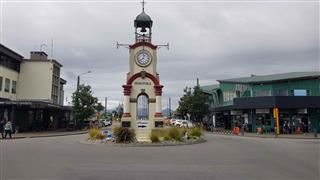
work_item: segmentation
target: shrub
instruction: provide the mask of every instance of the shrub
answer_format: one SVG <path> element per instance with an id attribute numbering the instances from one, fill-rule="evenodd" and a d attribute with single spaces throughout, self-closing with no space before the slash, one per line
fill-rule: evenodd
<path id="1" fill-rule="evenodd" d="M 134 130 L 132 129 L 121 127 L 115 127 L 113 132 L 115 139 L 116 142 L 119 143 L 130 143 L 135 141 L 135 139 L 136 139 Z"/>
<path id="2" fill-rule="evenodd" d="M 97 128 L 91 128 L 90 130 L 89 128 L 88 135 L 90 140 L 96 140 L 97 139 L 97 135 L 102 132 Z"/>
<path id="3" fill-rule="evenodd" d="M 100 131 L 96 136 L 96 139 L 102 140 L 106 138 L 106 135 L 104 134 Z"/>
<path id="4" fill-rule="evenodd" d="M 158 132 L 152 131 L 150 135 L 150 139 L 152 143 L 156 143 L 160 142 L 160 137 L 159 139 L 160 135 Z"/>
<path id="5" fill-rule="evenodd" d="M 175 140 L 178 141 L 183 141 L 183 134 L 182 129 L 180 129 L 176 127 L 171 127 L 168 132 L 168 134 L 170 138 Z"/>
<path id="6" fill-rule="evenodd" d="M 168 133 L 164 135 L 164 141 L 171 141 L 172 139 L 169 135 L 169 133 Z"/>
<path id="7" fill-rule="evenodd" d="M 197 127 L 193 128 L 191 128 L 188 133 L 190 137 L 201 137 L 203 134 L 203 132 L 201 128 Z"/>

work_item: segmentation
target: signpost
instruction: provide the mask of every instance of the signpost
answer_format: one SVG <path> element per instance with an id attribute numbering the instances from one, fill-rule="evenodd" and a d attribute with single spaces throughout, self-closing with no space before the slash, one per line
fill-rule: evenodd
<path id="1" fill-rule="evenodd" d="M 275 132 L 277 135 L 280 134 L 279 121 L 279 110 L 276 106 L 274 109 L 273 107 L 273 115 L 275 120 L 276 128 L 276 132 Z"/>

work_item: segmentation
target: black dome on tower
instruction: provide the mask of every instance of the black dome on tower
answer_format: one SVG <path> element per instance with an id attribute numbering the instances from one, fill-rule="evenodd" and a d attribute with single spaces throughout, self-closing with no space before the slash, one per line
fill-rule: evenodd
<path id="1" fill-rule="evenodd" d="M 134 22 L 135 29 L 136 28 L 151 28 L 153 23 L 153 21 L 152 21 L 150 16 L 143 11 L 136 17 L 136 18 Z"/>

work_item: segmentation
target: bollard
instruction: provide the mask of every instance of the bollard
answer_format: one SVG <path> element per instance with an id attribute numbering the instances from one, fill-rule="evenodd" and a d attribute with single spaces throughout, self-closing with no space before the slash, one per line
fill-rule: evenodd
<path id="1" fill-rule="evenodd" d="M 314 128 L 314 138 L 317 138 L 317 130 L 318 129 Z"/>
<path id="2" fill-rule="evenodd" d="M 278 138 L 277 127 L 274 128 L 275 138 Z"/>

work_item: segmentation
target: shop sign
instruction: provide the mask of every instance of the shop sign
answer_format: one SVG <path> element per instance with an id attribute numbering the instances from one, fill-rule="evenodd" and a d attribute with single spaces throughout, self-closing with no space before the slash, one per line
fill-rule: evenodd
<path id="1" fill-rule="evenodd" d="M 298 109 L 298 114 L 307 114 L 307 109 L 305 108 L 303 109 Z"/>
<path id="2" fill-rule="evenodd" d="M 256 109 L 256 114 L 269 114 L 270 112 L 270 110 L 268 109 Z"/>
<path id="3" fill-rule="evenodd" d="M 242 111 L 238 110 L 231 110 L 231 115 L 242 115 Z"/>

